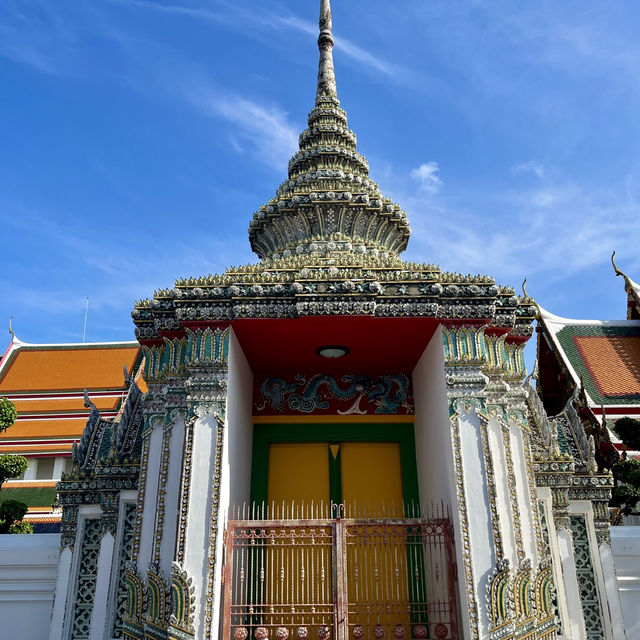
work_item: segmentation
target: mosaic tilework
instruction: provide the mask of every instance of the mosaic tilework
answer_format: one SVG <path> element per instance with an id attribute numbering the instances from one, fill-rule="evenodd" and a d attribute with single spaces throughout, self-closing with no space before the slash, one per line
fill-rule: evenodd
<path id="1" fill-rule="evenodd" d="M 585 519 L 583 515 L 570 515 L 570 524 L 573 536 L 576 569 L 581 597 L 581 601 L 586 630 L 586 640 L 605 640 L 603 625 L 594 571 L 590 552 Z"/>
<path id="2" fill-rule="evenodd" d="M 124 615 L 127 610 L 128 604 L 128 591 L 125 576 L 126 570 L 125 565 L 132 559 L 134 534 L 136 518 L 136 503 L 129 503 L 125 505 L 123 528 L 124 527 L 118 570 L 118 587 L 116 595 L 114 629 L 113 634 L 113 638 L 120 638 L 124 637 L 122 628 Z"/>
<path id="3" fill-rule="evenodd" d="M 101 538 L 100 519 L 86 520 L 82 546 L 80 564 L 78 573 L 76 598 L 73 617 L 72 640 L 89 640 L 91 617 L 93 609 L 97 575 L 97 563 Z"/>

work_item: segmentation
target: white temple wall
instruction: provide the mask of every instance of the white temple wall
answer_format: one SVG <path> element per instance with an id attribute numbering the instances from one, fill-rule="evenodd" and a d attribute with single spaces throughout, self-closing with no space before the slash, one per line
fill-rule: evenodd
<path id="1" fill-rule="evenodd" d="M 453 451 L 446 385 L 444 371 L 444 354 L 442 342 L 442 331 L 439 326 L 412 372 L 415 403 L 415 416 L 414 425 L 419 491 L 421 502 L 426 506 L 430 503 L 438 505 L 441 501 L 454 512 L 455 497 L 455 475 L 453 459 Z"/>
<path id="2" fill-rule="evenodd" d="M 228 487 L 229 491 L 226 506 L 241 505 L 250 500 L 252 448 L 253 442 L 253 423 L 252 419 L 253 397 L 253 373 L 238 340 L 232 330 L 230 337 L 228 367 L 227 430 L 228 453 L 223 463 L 223 475 L 229 479 Z"/>
<path id="3" fill-rule="evenodd" d="M 64 621 L 66 600 L 66 595 L 69 591 L 71 573 L 73 557 L 73 551 L 67 547 L 61 551 L 58 561 L 55 589 L 56 596 L 53 603 L 53 609 L 51 615 L 51 619 L 50 630 L 48 636 L 49 640 L 58 640 L 61 638 Z M 57 542 L 55 547 L 59 546 L 59 535 L 56 534 Z"/>
<path id="4" fill-rule="evenodd" d="M 500 532 L 503 548 L 504 557 L 509 560 L 511 567 L 518 566 L 513 525 L 513 516 L 509 496 L 509 484 L 513 480 L 509 477 L 505 452 L 502 427 L 497 417 L 493 416 L 489 420 L 487 426 L 488 438 L 495 482 L 496 502 L 500 526 Z"/>
<path id="5" fill-rule="evenodd" d="M 165 574 L 169 575 L 171 564 L 174 559 L 177 529 L 177 522 L 179 507 L 179 499 L 183 460 L 183 449 L 186 429 L 184 417 L 179 417 L 170 429 L 169 457 L 167 470 L 164 500 L 164 511 L 163 532 L 160 553 L 160 565 Z"/>
<path id="6" fill-rule="evenodd" d="M 532 566 L 537 567 L 539 560 L 537 552 L 535 531 L 536 527 L 534 519 L 535 515 L 535 495 L 531 495 L 527 469 L 527 462 L 524 448 L 529 445 L 524 439 L 521 426 L 515 422 L 511 422 L 509 426 L 511 442 L 511 449 L 513 453 L 514 477 L 521 524 L 522 541 L 525 557 L 531 559 Z"/>
<path id="7" fill-rule="evenodd" d="M 571 632 L 571 637 L 575 640 L 581 640 L 586 637 L 585 624 L 581 606 L 580 595 L 576 571 L 575 554 L 571 533 L 565 528 L 560 528 L 557 532 L 558 547 L 561 559 L 563 579 L 567 602 L 567 606 L 569 617 L 569 628 Z"/>
<path id="8" fill-rule="evenodd" d="M 551 489 L 546 487 L 536 489 L 536 497 L 542 504 L 544 518 L 547 528 L 554 580 L 557 594 L 558 611 L 558 615 L 561 621 L 562 634 L 557 637 L 568 640 L 580 640 L 581 636 L 575 636 L 573 630 L 578 627 L 577 623 L 572 623 L 568 608 L 565 583 L 563 573 L 561 555 L 557 532 L 553 515 L 552 498 Z"/>
<path id="9" fill-rule="evenodd" d="M 459 426 L 461 449 L 461 460 L 464 480 L 463 484 L 468 514 L 468 538 L 471 542 L 470 549 L 471 563 L 474 579 L 475 599 L 478 604 L 478 620 L 480 629 L 488 629 L 490 625 L 485 600 L 485 588 L 497 562 L 493 541 L 490 505 L 488 490 L 489 483 L 484 462 L 484 457 L 481 433 L 482 427 L 480 419 L 473 406 L 466 407 L 462 402 L 459 408 Z M 459 557 L 463 557 L 459 534 L 456 538 L 456 549 Z M 462 605 L 462 617 L 466 616 L 465 606 Z M 459 584 L 464 585 L 463 580 Z M 465 627 L 469 627 L 468 622 Z"/>
<path id="10" fill-rule="evenodd" d="M 185 547 L 184 566 L 189 575 L 193 578 L 196 589 L 197 602 L 204 603 L 206 596 L 209 538 L 213 482 L 212 476 L 215 465 L 215 456 L 217 423 L 214 414 L 208 414 L 196 418 L 193 427 L 193 446 L 189 508 L 185 532 Z M 198 606 L 194 622 L 197 638 L 204 638 L 205 606 Z"/>
<path id="11" fill-rule="evenodd" d="M 148 454 L 145 461 L 147 468 L 147 478 L 144 493 L 144 504 L 142 520 L 142 529 L 140 533 L 140 544 L 137 559 L 138 571 L 144 576 L 152 559 L 157 503 L 157 496 L 159 480 L 163 433 L 162 427 L 155 427 L 149 435 Z"/>
<path id="12" fill-rule="evenodd" d="M 0 637 L 30 640 L 47 640 L 49 634 L 59 555 L 60 534 L 14 535 L 0 535 Z M 66 592 L 71 561 L 71 552 L 67 550 L 60 559 L 61 570 L 58 575 Z M 55 620 L 61 622 L 60 609 L 64 607 L 64 598 L 61 598 Z"/>
<path id="13" fill-rule="evenodd" d="M 612 630 L 613 638 L 622 640 L 627 637 L 632 638 L 637 637 L 633 635 L 626 636 L 621 602 L 617 584 L 614 560 L 611 545 L 603 541 L 599 546 L 599 552 L 605 586 L 605 596 L 608 604 Z"/>
<path id="14" fill-rule="evenodd" d="M 228 385 L 225 436 L 221 469 L 220 502 L 216 555 L 218 559 L 214 581 L 214 598 L 212 612 L 212 630 L 220 629 L 222 622 L 222 586 L 221 582 L 224 529 L 232 508 L 250 502 L 251 468 L 253 436 L 252 406 L 253 402 L 253 374 L 240 344 L 232 330 L 230 337 L 228 365 Z"/>
<path id="15" fill-rule="evenodd" d="M 89 640 L 103 640 L 106 636 L 106 625 L 107 621 L 109 589 L 111 581 L 111 571 L 115 546 L 115 537 L 107 531 L 103 536 L 100 543 L 100 548 L 97 565 L 97 571 L 96 586 L 94 596 L 94 604 L 91 619 L 91 628 Z"/>

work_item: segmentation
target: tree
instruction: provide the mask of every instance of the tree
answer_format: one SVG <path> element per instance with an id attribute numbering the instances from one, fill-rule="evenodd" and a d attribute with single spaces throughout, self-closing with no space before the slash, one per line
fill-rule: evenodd
<path id="1" fill-rule="evenodd" d="M 0 534 L 7 533 L 34 533 L 31 524 L 23 520 L 28 508 L 26 504 L 13 500 L 7 500 L 0 503 Z M 0 457 L 0 489 L 5 480 L 17 478 L 28 468 L 28 462 L 26 458 L 17 455 L 5 454 Z M 17 417 L 17 412 L 14 404 L 6 398 L 0 398 L 0 433 L 4 432 L 14 424 Z"/>
<path id="2" fill-rule="evenodd" d="M 627 417 L 622 417 L 615 422 L 613 429 L 616 434 L 623 442 L 625 446 L 621 460 L 612 466 L 612 470 L 615 482 L 612 499 L 610 505 L 619 507 L 624 515 L 631 515 L 640 499 L 640 460 L 628 458 L 626 454 L 626 448 L 636 451 L 640 450 L 640 421 Z"/>

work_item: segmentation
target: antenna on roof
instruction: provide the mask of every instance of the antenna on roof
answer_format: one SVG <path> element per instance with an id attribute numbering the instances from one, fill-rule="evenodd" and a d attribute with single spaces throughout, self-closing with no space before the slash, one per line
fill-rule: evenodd
<path id="1" fill-rule="evenodd" d="M 12 340 L 15 338 L 15 334 L 12 328 L 12 322 L 13 316 L 10 316 L 9 321 L 9 327 L 8 327 L 10 335 L 11 335 L 12 339 Z"/>
<path id="2" fill-rule="evenodd" d="M 82 340 L 83 344 L 85 342 L 86 334 L 87 320 L 89 303 L 89 299 L 87 296 L 86 301 L 85 314 L 84 319 L 83 336 Z"/>

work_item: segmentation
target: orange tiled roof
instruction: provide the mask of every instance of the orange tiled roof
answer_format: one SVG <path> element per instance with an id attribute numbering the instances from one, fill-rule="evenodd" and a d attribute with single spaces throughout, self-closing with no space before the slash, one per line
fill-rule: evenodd
<path id="1" fill-rule="evenodd" d="M 17 454 L 25 456 L 52 452 L 61 453 L 71 453 L 72 449 L 72 443 L 64 442 L 49 441 L 45 444 L 32 444 L 28 443 L 22 444 L 4 444 L 0 439 L 0 455 L 5 454 Z"/>
<path id="2" fill-rule="evenodd" d="M 121 345 L 115 344 L 95 346 L 76 345 L 64 346 L 46 346 L 24 345 L 7 355 L 11 362 L 0 375 L 0 394 L 9 394 L 13 392 L 42 391 L 61 391 L 65 390 L 123 388 L 123 365 L 131 371 L 138 357 L 140 348 L 136 345 Z"/>
<path id="3" fill-rule="evenodd" d="M 70 440 L 79 440 L 91 411 L 84 406 L 83 390 L 87 388 L 92 401 L 106 418 L 115 418 L 125 394 L 124 366 L 135 376 L 136 381 L 143 391 L 147 389 L 140 375 L 140 346 L 135 342 L 58 345 L 34 345 L 22 343 L 15 338 L 0 364 L 0 396 L 7 396 L 15 403 L 19 418 L 10 429 L 0 435 L 0 448 L 3 453 L 40 454 L 65 452 L 71 449 Z M 57 443 L 60 439 L 67 441 L 63 444 Z"/>
<path id="4" fill-rule="evenodd" d="M 52 439 L 66 437 L 79 438 L 85 426 L 87 418 L 82 416 L 75 418 L 48 419 L 44 420 L 18 419 L 14 425 L 2 434 L 0 441 L 5 440 L 34 439 L 32 438 L 47 439 Z"/>
<path id="5" fill-rule="evenodd" d="M 592 379 L 602 396 L 625 396 L 640 395 L 640 336 L 574 336 L 574 341 L 588 369 Z"/>
<path id="6" fill-rule="evenodd" d="M 58 411 L 62 411 L 66 412 L 73 411 L 89 414 L 89 410 L 84 405 L 84 395 L 78 395 L 71 397 L 42 397 L 38 399 L 22 399 L 18 396 L 12 398 L 13 401 L 19 414 L 25 414 L 54 413 Z M 122 393 L 115 393 L 115 394 L 103 397 L 99 396 L 92 396 L 91 399 L 98 409 L 103 410 L 115 409 L 122 397 Z"/>

